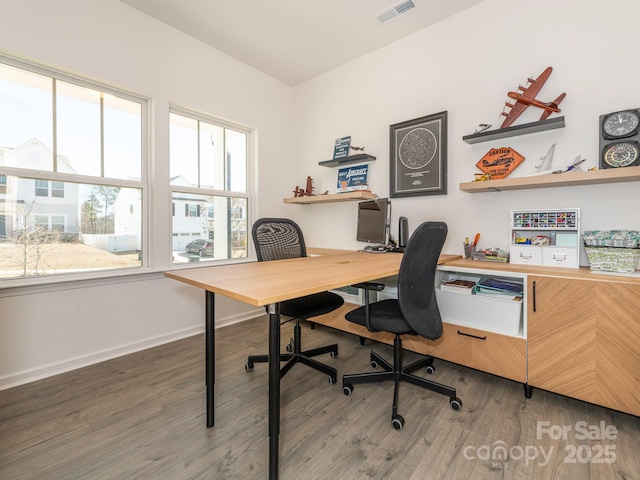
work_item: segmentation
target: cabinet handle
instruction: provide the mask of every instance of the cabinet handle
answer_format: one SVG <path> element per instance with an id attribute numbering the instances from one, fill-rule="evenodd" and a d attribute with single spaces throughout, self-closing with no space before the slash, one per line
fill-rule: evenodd
<path id="1" fill-rule="evenodd" d="M 536 312 L 536 281 L 533 281 L 532 284 L 532 302 L 533 312 Z"/>
<path id="2" fill-rule="evenodd" d="M 486 340 L 487 337 L 485 336 L 482 337 L 466 333 L 462 332 L 459 330 L 456 332 L 460 335 L 466 336 L 482 340 Z"/>

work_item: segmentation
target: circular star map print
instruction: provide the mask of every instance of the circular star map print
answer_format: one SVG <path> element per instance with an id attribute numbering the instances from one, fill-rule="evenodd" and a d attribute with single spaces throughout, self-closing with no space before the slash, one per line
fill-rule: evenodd
<path id="1" fill-rule="evenodd" d="M 429 130 L 425 128 L 415 128 L 406 135 L 401 141 L 398 152 L 399 159 L 404 166 L 410 169 L 417 169 L 422 168 L 429 164 L 435 156 L 437 148 L 437 140 L 434 134 Z"/>

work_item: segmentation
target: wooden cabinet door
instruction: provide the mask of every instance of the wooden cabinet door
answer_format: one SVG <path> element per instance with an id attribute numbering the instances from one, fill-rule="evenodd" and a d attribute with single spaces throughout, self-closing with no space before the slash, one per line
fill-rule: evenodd
<path id="1" fill-rule="evenodd" d="M 628 281 L 576 279 L 530 276 L 528 280 L 528 381 L 530 385 L 640 416 L 640 283 Z"/>
<path id="2" fill-rule="evenodd" d="M 594 310 L 594 283 L 590 281 L 549 277 L 529 276 L 527 283 L 528 303 L 528 334 L 527 338 L 528 350 L 528 383 L 532 386 L 595 403 L 597 398 L 596 363 L 597 344 L 596 339 L 596 314 Z"/>
<path id="3" fill-rule="evenodd" d="M 597 319 L 596 332 L 597 343 L 596 366 L 596 381 L 598 388 L 599 404 L 640 416 L 640 285 L 626 282 L 606 283 L 602 282 L 598 284 L 594 307 Z"/>

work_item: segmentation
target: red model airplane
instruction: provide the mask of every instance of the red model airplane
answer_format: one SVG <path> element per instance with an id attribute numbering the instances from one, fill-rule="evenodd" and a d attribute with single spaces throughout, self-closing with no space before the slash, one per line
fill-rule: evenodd
<path id="1" fill-rule="evenodd" d="M 552 113 L 559 113 L 561 110 L 557 107 L 567 94 L 563 93 L 551 102 L 546 103 L 536 99 L 536 96 L 552 72 L 552 67 L 547 67 L 538 78 L 534 79 L 529 76 L 528 81 L 529 85 L 525 86 L 519 86 L 517 92 L 508 92 L 508 97 L 515 100 L 515 103 L 505 102 L 505 106 L 511 109 L 507 112 L 504 111 L 500 114 L 506 117 L 500 128 L 507 128 L 530 106 L 534 106 L 544 110 L 540 118 L 540 121 L 544 120 L 549 117 Z"/>

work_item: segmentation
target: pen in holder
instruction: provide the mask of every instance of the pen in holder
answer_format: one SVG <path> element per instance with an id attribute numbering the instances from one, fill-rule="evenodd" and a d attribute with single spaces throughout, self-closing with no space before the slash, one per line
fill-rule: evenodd
<path id="1" fill-rule="evenodd" d="M 471 259 L 476 250 L 476 246 L 472 244 L 465 243 L 463 244 L 464 250 L 464 258 L 467 259 Z"/>

